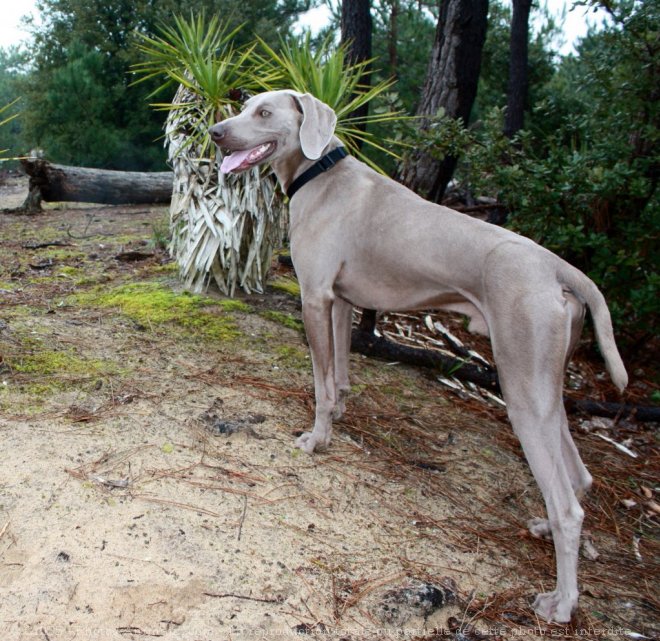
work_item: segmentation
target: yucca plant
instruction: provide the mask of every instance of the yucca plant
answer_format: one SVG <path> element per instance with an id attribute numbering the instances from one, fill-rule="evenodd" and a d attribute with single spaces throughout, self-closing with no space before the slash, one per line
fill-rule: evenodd
<path id="1" fill-rule="evenodd" d="M 260 47 L 263 57 L 263 67 L 268 70 L 268 88 L 290 88 L 302 93 L 310 93 L 333 108 L 337 116 L 336 133 L 351 153 L 378 170 L 381 170 L 365 151 L 370 147 L 397 158 L 394 149 L 398 143 L 393 140 L 379 140 L 368 127 L 377 123 L 400 121 L 406 117 L 403 112 L 384 108 L 374 110 L 366 117 L 353 117 L 353 113 L 364 105 L 385 94 L 394 87 L 395 79 L 383 79 L 366 86 L 360 82 L 365 73 L 371 74 L 370 66 L 374 60 L 352 63 L 347 62 L 347 46 L 335 46 L 330 37 L 326 38 L 316 50 L 312 47 L 310 33 L 300 37 L 282 41 L 278 52 L 259 38 Z"/>
<path id="2" fill-rule="evenodd" d="M 11 115 L 3 118 L 1 115 L 15 105 L 21 98 L 16 98 L 16 99 L 0 108 L 0 127 L 5 125 L 20 115 L 17 113 Z M 8 149 L 0 150 L 0 160 L 11 160 L 8 158 L 3 158 L 1 155 L 8 151 Z"/>
<path id="3" fill-rule="evenodd" d="M 185 284 L 194 291 L 202 291 L 214 280 L 223 292 L 233 295 L 238 285 L 246 291 L 262 291 L 273 250 L 281 240 L 283 200 L 269 169 L 253 168 L 238 175 L 218 173 L 219 155 L 208 134 L 209 127 L 215 122 L 235 114 L 243 97 L 266 90 L 288 88 L 314 95 L 334 108 L 338 116 L 337 134 L 353 153 L 374 164 L 360 149 L 360 141 L 391 154 L 392 150 L 381 145 L 362 125 L 399 119 L 401 113 L 382 110 L 365 119 L 350 116 L 355 109 L 390 89 L 393 81 L 381 81 L 370 87 L 361 86 L 360 80 L 368 63 L 346 64 L 346 49 L 334 47 L 329 39 L 314 52 L 309 36 L 282 42 L 278 52 L 259 39 L 261 54 L 256 54 L 257 43 L 238 50 L 231 45 L 238 30 L 228 31 L 215 16 L 207 21 L 203 13 L 188 19 L 176 17 L 171 26 L 163 25 L 158 36 L 141 35 L 139 46 L 146 59 L 132 68 L 142 81 L 156 77 L 163 80 L 152 96 L 168 87 L 177 87 L 172 103 L 154 103 L 155 108 L 167 110 L 166 139 L 169 160 L 174 170 L 173 196 L 170 211 L 171 242 L 170 251 L 177 261 Z"/>
<path id="4" fill-rule="evenodd" d="M 218 172 L 220 156 L 207 131 L 216 121 L 235 115 L 245 93 L 257 93 L 262 87 L 254 82 L 257 76 L 267 82 L 269 71 L 257 68 L 252 47 L 236 49 L 231 44 L 238 30 L 228 31 L 215 16 L 207 21 L 203 13 L 189 18 L 176 17 L 171 26 L 163 25 L 158 36 L 141 35 L 139 46 L 146 59 L 132 68 L 141 77 L 138 82 L 157 77 L 163 80 L 152 96 L 168 87 L 177 87 L 172 103 L 155 103 L 153 107 L 168 111 L 165 134 L 169 160 L 174 172 L 173 194 L 170 209 L 171 253 L 175 258 L 186 286 L 195 291 L 204 291 L 213 280 L 223 293 L 233 296 L 238 285 L 247 292 L 263 290 L 273 248 L 279 243 L 281 235 L 280 216 L 282 201 L 273 178 L 266 171 L 255 168 L 237 175 L 224 175 Z"/>

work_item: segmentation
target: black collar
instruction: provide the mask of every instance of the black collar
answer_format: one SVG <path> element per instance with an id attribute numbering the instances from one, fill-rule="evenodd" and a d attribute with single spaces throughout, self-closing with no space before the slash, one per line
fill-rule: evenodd
<path id="1" fill-rule="evenodd" d="M 340 160 L 346 157 L 348 154 L 345 148 L 341 145 L 322 157 L 313 165 L 294 180 L 288 188 L 286 193 L 289 199 L 304 185 L 322 173 L 330 169 Z"/>

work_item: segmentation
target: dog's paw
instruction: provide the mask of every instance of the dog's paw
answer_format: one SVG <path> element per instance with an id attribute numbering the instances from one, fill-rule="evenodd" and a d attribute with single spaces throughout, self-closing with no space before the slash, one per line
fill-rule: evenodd
<path id="1" fill-rule="evenodd" d="M 312 432 L 306 432 L 296 439 L 295 446 L 310 455 L 314 453 L 314 451 L 319 451 L 327 448 L 329 444 L 329 439 L 320 439 Z"/>
<path id="2" fill-rule="evenodd" d="M 537 517 L 535 517 L 528 520 L 527 525 L 530 532 L 534 537 L 544 539 L 552 539 L 552 531 L 548 520 Z"/>
<path id="3" fill-rule="evenodd" d="M 333 420 L 339 420 L 345 414 L 346 410 L 346 399 L 350 392 L 350 386 L 339 386 L 337 389 L 337 401 L 335 406 L 333 410 Z"/>
<path id="4" fill-rule="evenodd" d="M 556 591 L 546 593 L 538 594 L 533 604 L 533 608 L 537 615 L 548 622 L 564 623 L 568 623 L 577 607 L 577 599 L 572 599 L 567 597 L 563 597 Z"/>
<path id="5" fill-rule="evenodd" d="M 340 420 L 345 413 L 346 407 L 343 400 L 338 402 L 335 406 L 333 410 L 332 419 L 336 421 Z"/>

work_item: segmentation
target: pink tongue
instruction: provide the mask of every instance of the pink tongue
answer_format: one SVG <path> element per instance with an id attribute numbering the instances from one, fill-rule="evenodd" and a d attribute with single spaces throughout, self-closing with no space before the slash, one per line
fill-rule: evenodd
<path id="1" fill-rule="evenodd" d="M 224 157 L 220 168 L 221 172 L 226 174 L 231 172 L 242 164 L 253 150 L 253 149 L 242 151 L 236 151 Z"/>

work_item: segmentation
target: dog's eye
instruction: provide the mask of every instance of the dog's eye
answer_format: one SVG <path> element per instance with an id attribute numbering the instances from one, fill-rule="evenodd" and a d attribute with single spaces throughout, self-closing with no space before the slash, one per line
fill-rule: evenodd
<path id="1" fill-rule="evenodd" d="M 267 110 L 263 109 L 262 111 L 261 109 L 260 115 L 262 118 L 266 118 L 270 116 L 271 114 L 271 112 Z"/>

